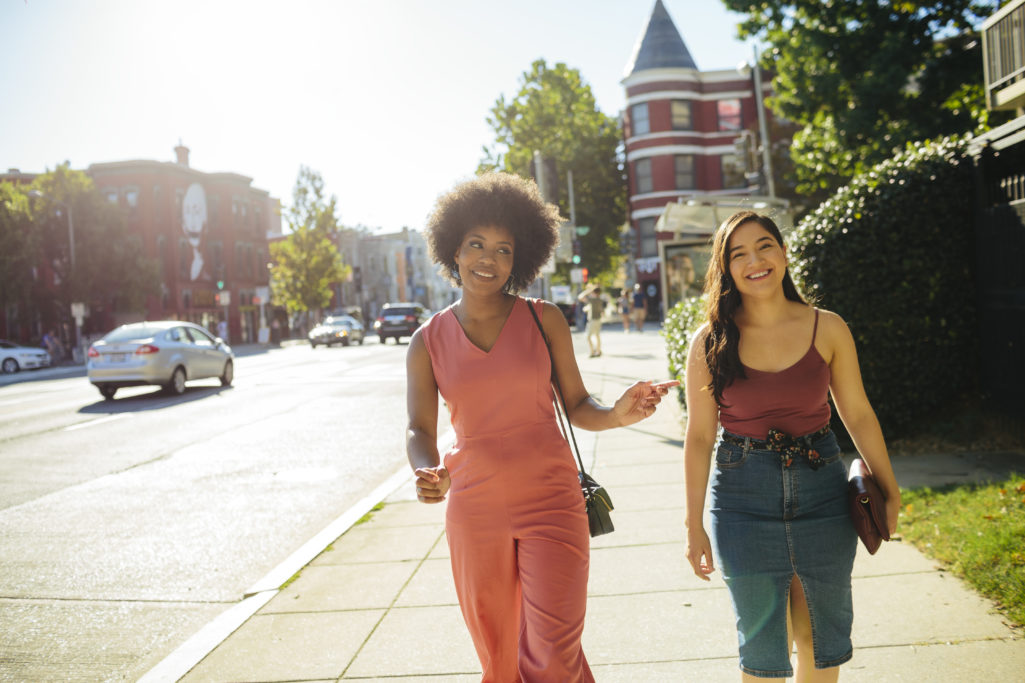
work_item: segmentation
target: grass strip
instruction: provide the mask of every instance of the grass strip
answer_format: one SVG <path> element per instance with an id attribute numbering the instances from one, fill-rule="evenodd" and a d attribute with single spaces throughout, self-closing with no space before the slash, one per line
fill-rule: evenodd
<path id="1" fill-rule="evenodd" d="M 1016 475 L 1007 481 L 993 484 L 966 484 L 936 489 L 925 488 L 902 491 L 904 510 L 900 520 L 899 530 L 902 536 L 927 555 L 937 560 L 955 574 L 963 578 L 982 594 L 993 601 L 1008 620 L 1019 627 L 1025 625 L 1025 478 Z"/>

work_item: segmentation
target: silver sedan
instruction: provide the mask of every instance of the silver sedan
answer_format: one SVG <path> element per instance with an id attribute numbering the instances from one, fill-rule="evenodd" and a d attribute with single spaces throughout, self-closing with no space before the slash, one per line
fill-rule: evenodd
<path id="1" fill-rule="evenodd" d="M 186 381 L 209 378 L 218 378 L 223 386 L 229 386 L 233 379 L 233 351 L 222 339 L 214 337 L 200 325 L 181 321 L 153 321 L 122 325 L 93 344 L 88 351 L 87 368 L 88 379 L 107 400 L 112 399 L 119 388 L 128 386 L 155 385 L 163 386 L 170 394 L 179 395 L 184 392 Z"/>
<path id="2" fill-rule="evenodd" d="M 25 347 L 6 340 L 0 340 L 0 371 L 6 374 L 17 372 L 21 369 L 29 369 L 47 367 L 51 364 L 50 355 L 44 350 L 33 347 Z"/>

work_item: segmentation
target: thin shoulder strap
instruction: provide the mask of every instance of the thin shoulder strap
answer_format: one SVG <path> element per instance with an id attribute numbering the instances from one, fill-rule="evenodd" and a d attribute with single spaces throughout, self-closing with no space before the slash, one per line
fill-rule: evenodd
<path id="1" fill-rule="evenodd" d="M 815 315 L 813 331 L 812 345 L 814 345 L 817 333 L 817 327 L 819 319 L 819 310 L 816 306 L 815 311 Z"/>
<path id="2" fill-rule="evenodd" d="M 550 359 L 551 377 L 551 382 L 556 392 L 555 406 L 560 425 L 564 436 L 568 431 L 578 463 L 580 472 L 586 474 L 575 438 L 574 432 L 565 407 L 565 401 L 556 375 L 554 362 L 546 334 L 534 307 L 538 299 L 531 299 L 527 301 L 528 308 L 540 332 Z M 564 424 L 562 412 L 567 414 Z M 562 410 L 559 405 L 561 400 Z"/>

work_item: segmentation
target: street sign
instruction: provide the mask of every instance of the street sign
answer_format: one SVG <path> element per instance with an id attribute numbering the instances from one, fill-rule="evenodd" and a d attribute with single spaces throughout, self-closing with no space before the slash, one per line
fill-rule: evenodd
<path id="1" fill-rule="evenodd" d="M 222 291 L 217 294 L 217 298 L 220 305 L 225 306 L 230 305 L 230 291 Z"/>
<path id="2" fill-rule="evenodd" d="M 584 282 L 584 269 L 580 268 L 572 268 L 570 271 L 570 279 L 571 283 L 576 284 L 580 284 Z"/>

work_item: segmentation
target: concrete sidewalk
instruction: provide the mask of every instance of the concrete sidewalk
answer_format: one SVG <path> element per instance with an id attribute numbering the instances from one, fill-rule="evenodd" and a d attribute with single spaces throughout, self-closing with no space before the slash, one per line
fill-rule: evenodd
<path id="1" fill-rule="evenodd" d="M 443 526 L 444 506 L 424 506 L 413 499 L 411 477 L 386 498 L 384 507 L 337 538 L 286 586 L 251 596 L 238 625 L 210 629 L 149 673 L 146 680 L 223 681 L 479 681 L 480 669 L 455 599 Z M 736 633 L 729 598 L 718 573 L 709 584 L 694 578 L 684 557 L 681 410 L 671 395 L 653 418 L 632 427 L 600 433 L 577 432 L 585 463 L 614 498 L 616 533 L 593 540 L 585 649 L 597 681 L 738 681 Z M 988 603 L 909 545 L 892 541 L 873 557 L 860 548 L 854 573 L 855 658 L 842 668 L 842 681 L 1022 681 L 1025 677 L 1025 639 L 1004 624 Z M 626 334 L 610 324 L 603 335 L 604 356 L 589 360 L 583 335 L 573 335 L 587 388 L 609 403 L 634 379 L 667 377 L 663 339 L 654 331 Z M 906 487 L 1004 475 L 1002 468 L 1025 469 L 1025 456 L 998 458 L 993 472 L 986 458 L 912 456 L 893 460 L 901 485 Z"/>

